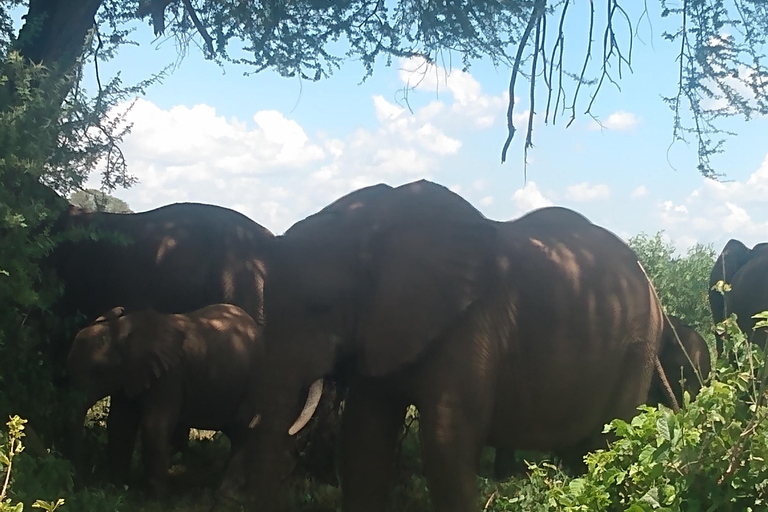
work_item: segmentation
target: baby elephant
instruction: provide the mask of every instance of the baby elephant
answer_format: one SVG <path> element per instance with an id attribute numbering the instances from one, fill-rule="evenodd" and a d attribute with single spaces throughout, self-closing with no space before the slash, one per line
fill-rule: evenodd
<path id="1" fill-rule="evenodd" d="M 108 457 L 113 478 L 121 482 L 127 477 L 137 432 L 141 428 L 144 465 L 151 493 L 159 494 L 165 491 L 172 436 L 186 433 L 189 427 L 223 431 L 229 438 L 234 449 L 241 439 L 255 413 L 249 400 L 247 380 L 262 356 L 261 328 L 244 310 L 232 305 L 218 303 L 187 314 L 160 314 L 150 309 L 125 315 L 122 308 L 115 308 L 78 333 L 68 356 L 68 371 L 74 383 L 85 395 L 86 401 L 79 412 L 75 445 L 77 455 L 81 442 L 83 419 L 88 409 L 99 399 L 111 395 L 110 413 L 107 421 Z"/>
<path id="2" fill-rule="evenodd" d="M 683 391 L 688 391 L 692 400 L 696 398 L 701 388 L 701 384 L 696 374 L 695 367 L 702 380 L 706 380 L 711 370 L 711 362 L 709 349 L 703 337 L 691 327 L 685 324 L 677 317 L 668 314 L 669 322 L 665 322 L 664 331 L 659 353 L 659 359 L 679 406 L 683 404 Z M 663 389 L 658 379 L 658 374 L 654 374 L 647 404 L 654 406 L 660 403 L 668 404 L 668 400 L 663 395 Z M 680 346 L 675 336 L 675 331 L 685 351 Z M 681 375 L 684 380 L 684 390 L 681 386 Z"/>

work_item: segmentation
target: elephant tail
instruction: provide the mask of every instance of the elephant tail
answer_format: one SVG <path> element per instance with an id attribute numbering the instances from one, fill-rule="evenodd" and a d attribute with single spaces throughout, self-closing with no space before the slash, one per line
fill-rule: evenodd
<path id="1" fill-rule="evenodd" d="M 665 405 L 669 406 L 675 413 L 680 412 L 680 407 L 672 389 L 666 374 L 657 354 L 654 358 L 655 373 L 657 373 L 662 390 L 667 403 Z"/>

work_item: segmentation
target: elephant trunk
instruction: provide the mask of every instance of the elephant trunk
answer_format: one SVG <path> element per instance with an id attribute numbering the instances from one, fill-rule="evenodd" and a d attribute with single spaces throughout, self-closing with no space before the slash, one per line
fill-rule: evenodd
<path id="1" fill-rule="evenodd" d="M 268 368 L 261 372 L 255 383 L 257 400 L 259 413 L 251 419 L 245 440 L 232 455 L 215 498 L 213 510 L 218 511 L 231 501 L 244 505 L 248 503 L 257 504 L 259 512 L 273 512 L 279 510 L 279 500 L 283 477 L 287 475 L 290 467 L 289 452 L 289 428 L 292 432 L 297 424 L 301 428 L 309 419 L 314 411 L 312 396 L 309 396 L 303 412 L 296 421 L 296 397 L 300 396 L 301 386 L 299 379 L 287 379 L 274 369 Z M 316 382 L 310 395 L 320 395 Z M 304 422 L 301 416 L 307 416 L 306 412 L 310 413 Z"/>

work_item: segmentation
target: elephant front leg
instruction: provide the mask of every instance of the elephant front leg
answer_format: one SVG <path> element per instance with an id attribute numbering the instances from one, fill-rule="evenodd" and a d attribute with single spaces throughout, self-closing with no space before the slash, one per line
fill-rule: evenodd
<path id="1" fill-rule="evenodd" d="M 150 495 L 157 497 L 166 496 L 168 489 L 168 469 L 174 433 L 180 430 L 179 416 L 181 407 L 182 388 L 180 379 L 172 378 L 168 376 L 154 387 L 148 391 L 143 401 L 141 417 L 142 441 L 143 452 L 142 458 L 148 482 L 148 488 Z"/>
<path id="2" fill-rule="evenodd" d="M 143 414 L 141 427 L 142 431 L 142 458 L 146 475 L 148 480 L 148 488 L 151 496 L 160 497 L 167 494 L 168 474 L 168 468 L 170 457 L 171 439 L 174 429 L 173 420 L 166 415 L 153 413 Z"/>
<path id="3" fill-rule="evenodd" d="M 419 411 L 420 436 L 424 471 L 435 512 L 473 512 L 477 511 L 478 489 L 476 477 L 483 445 L 482 426 L 482 414 L 472 415 L 466 413 L 472 409 L 465 404 L 454 394 L 444 392 L 437 401 L 423 406 Z"/>
<path id="4" fill-rule="evenodd" d="M 382 512 L 387 509 L 387 499 L 396 463 L 396 448 L 398 435 L 403 425 L 407 403 L 383 392 L 368 381 L 351 386 L 346 401 L 341 423 L 341 446 L 340 475 L 343 497 L 343 512 Z"/>
<path id="5" fill-rule="evenodd" d="M 129 474 L 139 423 L 139 409 L 137 404 L 121 394 L 112 394 L 110 402 L 110 409 L 107 421 L 107 450 L 110 478 L 115 483 L 122 484 L 126 482 Z"/>

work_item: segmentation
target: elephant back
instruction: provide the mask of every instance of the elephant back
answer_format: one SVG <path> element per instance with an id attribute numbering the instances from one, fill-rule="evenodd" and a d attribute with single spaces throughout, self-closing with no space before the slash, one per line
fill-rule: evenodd
<path id="1" fill-rule="evenodd" d="M 263 292 L 266 269 L 266 254 L 274 237 L 267 229 L 235 211 L 215 206 L 193 203 L 179 203 L 136 214 L 120 214 L 70 210 L 67 226 L 81 232 L 88 229 L 91 233 L 60 245 L 49 258 L 64 286 L 64 296 L 59 306 L 64 317 L 80 312 L 87 323 L 114 305 L 123 305 L 128 312 L 150 308 L 162 313 L 183 313 L 216 303 L 231 303 L 242 307 L 257 321 L 263 321 Z"/>
<path id="2" fill-rule="evenodd" d="M 664 324 L 661 306 L 633 250 L 612 232 L 594 224 L 579 214 L 563 208 L 537 210 L 521 219 L 497 224 L 501 233 L 498 261 L 499 281 L 516 290 L 520 311 L 519 316 L 526 319 L 548 317 L 546 321 L 563 329 L 579 328 L 584 331 L 583 340 L 590 340 L 591 346 L 582 348 L 587 352 L 601 350 L 620 350 L 616 344 L 640 342 L 642 353 L 655 355 L 659 347 Z M 535 322 L 530 325 L 531 332 L 536 332 Z M 617 340 L 611 333 L 623 333 Z M 557 335 L 568 337 L 565 331 Z"/>

